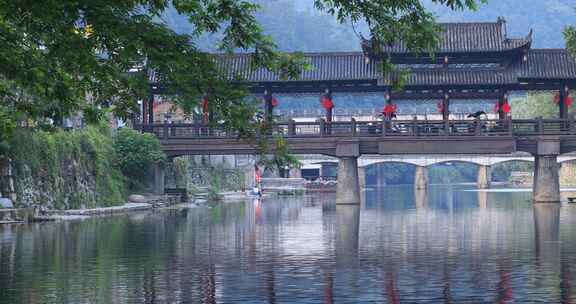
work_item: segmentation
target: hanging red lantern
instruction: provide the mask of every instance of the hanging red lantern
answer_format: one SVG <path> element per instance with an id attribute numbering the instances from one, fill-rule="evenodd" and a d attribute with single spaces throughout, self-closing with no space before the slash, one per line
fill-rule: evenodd
<path id="1" fill-rule="evenodd" d="M 563 102 L 566 107 L 570 107 L 572 105 L 573 101 L 572 97 L 571 96 L 567 94 L 564 98 Z M 554 102 L 557 106 L 558 105 L 560 104 L 560 93 L 556 93 L 555 97 L 554 98 Z"/>
<path id="2" fill-rule="evenodd" d="M 444 105 L 443 101 L 439 101 L 437 104 L 437 110 L 439 113 L 443 113 L 444 111 Z"/>
<path id="3" fill-rule="evenodd" d="M 511 111 L 511 107 L 506 99 L 502 105 L 502 111 L 507 114 L 508 113 Z"/>
<path id="4" fill-rule="evenodd" d="M 395 104 L 389 103 L 387 104 L 386 104 L 383 110 L 384 115 L 388 117 L 390 117 L 396 112 L 397 108 L 397 106 Z"/>
<path id="5" fill-rule="evenodd" d="M 332 100 L 329 96 L 325 95 L 324 94 L 321 98 L 321 103 L 324 109 L 329 110 L 333 108 L 334 106 L 334 104 Z"/>
<path id="6" fill-rule="evenodd" d="M 201 103 L 203 114 L 203 118 L 206 123 L 209 119 L 209 102 L 207 96 L 203 96 L 202 99 L 202 103 Z"/>
<path id="7" fill-rule="evenodd" d="M 272 107 L 277 107 L 279 104 L 278 100 L 274 97 L 271 97 L 271 103 Z"/>
<path id="8" fill-rule="evenodd" d="M 507 99 L 504 99 L 501 106 L 499 102 L 496 103 L 494 108 L 494 112 L 498 113 L 501 109 L 502 111 L 502 112 L 507 114 L 508 113 L 511 111 L 511 107 L 509 104 Z"/>
<path id="9" fill-rule="evenodd" d="M 568 97 L 567 95 L 564 99 L 564 103 L 566 107 L 570 107 L 572 105 L 573 101 L 572 97 L 568 95 Z"/>

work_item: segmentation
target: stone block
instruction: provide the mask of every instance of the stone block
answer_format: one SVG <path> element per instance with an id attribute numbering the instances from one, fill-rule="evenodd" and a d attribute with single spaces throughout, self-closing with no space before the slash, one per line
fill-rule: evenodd
<path id="1" fill-rule="evenodd" d="M 148 200 L 145 196 L 136 194 L 135 194 L 128 196 L 128 200 L 129 202 L 138 203 L 147 203 L 148 201 Z"/>

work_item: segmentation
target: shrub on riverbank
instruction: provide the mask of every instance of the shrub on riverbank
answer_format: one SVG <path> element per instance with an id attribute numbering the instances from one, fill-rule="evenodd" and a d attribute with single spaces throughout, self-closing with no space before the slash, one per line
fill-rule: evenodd
<path id="1" fill-rule="evenodd" d="M 82 130 L 49 132 L 36 130 L 17 129 L 11 139 L 9 155 L 14 162 L 14 176 L 18 207 L 44 207 L 48 209 L 66 209 L 89 208 L 118 205 L 125 202 L 125 180 L 117 166 L 113 138 L 109 129 L 104 127 L 88 127 Z"/>
<path id="2" fill-rule="evenodd" d="M 114 146 L 117 157 L 117 164 L 124 175 L 128 178 L 130 188 L 141 188 L 145 186 L 149 178 L 151 168 L 155 162 L 163 162 L 166 158 L 159 141 L 153 134 L 143 134 L 128 128 L 121 128 L 117 133 L 115 137 Z"/>

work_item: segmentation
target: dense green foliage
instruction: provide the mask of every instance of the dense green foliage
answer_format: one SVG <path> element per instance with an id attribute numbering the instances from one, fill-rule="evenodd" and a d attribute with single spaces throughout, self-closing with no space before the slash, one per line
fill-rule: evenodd
<path id="1" fill-rule="evenodd" d="M 122 172 L 128 179 L 131 186 L 140 186 L 146 181 L 145 177 L 150 175 L 149 172 L 155 162 L 163 162 L 166 158 L 159 141 L 153 134 L 144 133 L 140 133 L 132 129 L 127 128 L 123 128 L 117 131 L 114 141 L 114 146 L 117 157 L 117 162 L 118 166 Z"/>
<path id="2" fill-rule="evenodd" d="M 266 170 L 278 173 L 280 177 L 288 177 L 289 171 L 294 168 L 299 168 L 300 164 L 297 157 L 291 154 L 290 154 L 288 145 L 285 139 L 281 137 L 276 137 L 272 146 L 265 140 L 263 140 L 259 143 L 260 147 L 260 154 L 258 162 L 258 165 L 263 166 L 265 171 Z"/>
<path id="3" fill-rule="evenodd" d="M 116 205 L 124 202 L 125 189 L 124 184 L 124 178 L 115 165 L 116 156 L 110 131 L 105 128 L 89 127 L 83 130 L 71 132 L 60 131 L 54 132 L 24 130 L 20 129 L 16 130 L 10 145 L 10 157 L 15 161 L 16 189 L 18 198 L 17 205 L 28 207 L 37 206 L 59 209 L 69 209 Z"/>
<path id="4" fill-rule="evenodd" d="M 112 108 L 117 116 L 124 117 L 137 110 L 137 100 L 148 97 L 148 71 L 154 70 L 164 77 L 169 86 L 167 94 L 172 95 L 176 103 L 188 112 L 198 104 L 201 95 L 210 94 L 210 107 L 228 127 L 249 131 L 246 126 L 253 108 L 246 105 L 246 91 L 240 87 L 232 87 L 209 55 L 200 49 L 198 43 L 204 34 L 218 34 L 218 50 L 223 52 L 246 51 L 253 53 L 254 68 L 263 67 L 278 72 L 283 78 L 296 78 L 303 67 L 308 66 L 300 54 L 279 54 L 273 39 L 266 35 L 255 17 L 260 6 L 253 2 L 241 0 L 166 0 L 26 1 L 0 1 L 0 37 L 3 47 L 0 51 L 0 104 L 10 109 L 12 119 L 41 121 L 47 117 L 57 123 L 75 111 L 87 109 L 91 117 L 100 117 L 93 112 L 99 109 L 98 105 Z M 380 43 L 402 40 L 415 51 L 431 51 L 437 44 L 438 30 L 433 17 L 418 0 L 351 2 L 347 0 L 317 0 L 313 2 L 318 10 L 335 17 L 337 23 L 362 22 L 368 26 L 371 40 Z M 168 27 L 163 17 L 170 8 L 187 19 L 193 30 L 185 34 L 178 34 Z M 433 0 L 433 2 L 453 9 L 476 8 L 476 0 Z"/>
<path id="5" fill-rule="evenodd" d="M 539 117 L 548 118 L 557 118 L 559 114 L 559 107 L 554 101 L 555 92 L 529 92 L 525 98 L 520 98 L 512 99 L 511 102 L 513 118 L 518 119 L 526 119 Z M 574 104 L 569 109 L 570 112 L 575 108 Z"/>

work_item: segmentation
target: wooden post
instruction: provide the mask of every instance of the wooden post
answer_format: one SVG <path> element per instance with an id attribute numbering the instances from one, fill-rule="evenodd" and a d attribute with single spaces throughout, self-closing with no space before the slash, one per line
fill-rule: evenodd
<path id="1" fill-rule="evenodd" d="M 319 122 L 319 127 L 320 137 L 323 137 L 325 134 L 325 130 L 326 132 L 325 127 L 325 123 L 324 119 L 321 119 L 320 117 Z"/>
<path id="2" fill-rule="evenodd" d="M 163 125 L 163 135 L 164 139 L 168 139 L 169 137 L 169 124 L 166 122 L 164 122 Z"/>
<path id="3" fill-rule="evenodd" d="M 381 136 L 386 136 L 387 132 L 387 130 L 389 127 L 389 121 L 384 118 L 383 119 L 381 127 Z"/>
<path id="4" fill-rule="evenodd" d="M 154 95 L 152 94 L 151 93 L 148 99 L 148 122 L 149 124 L 153 124 L 154 122 Z"/>
<path id="5" fill-rule="evenodd" d="M 148 110 L 148 102 L 146 98 L 145 97 L 142 101 L 141 125 L 143 125 L 147 124 L 148 120 L 146 119 L 148 118 L 147 114 Z M 144 128 L 143 129 L 144 131 Z"/>
<path id="6" fill-rule="evenodd" d="M 415 116 L 413 117 L 412 126 L 412 134 L 413 136 L 417 136 L 419 135 L 418 132 L 418 124 L 417 117 Z"/>
<path id="7" fill-rule="evenodd" d="M 564 85 L 562 85 L 559 91 L 559 118 L 563 120 L 567 119 L 568 117 L 568 109 L 564 102 L 564 100 L 567 96 L 568 91 L 568 87 Z"/>
<path id="8" fill-rule="evenodd" d="M 356 120 L 353 118 L 351 118 L 351 132 L 352 136 L 356 136 L 357 134 L 357 129 L 356 131 L 357 127 Z"/>
<path id="9" fill-rule="evenodd" d="M 448 94 L 445 94 L 444 98 L 442 102 L 443 105 L 442 110 L 442 115 L 444 123 L 445 130 L 445 134 L 448 135 L 450 134 L 449 115 L 450 111 L 449 110 L 450 105 L 449 96 Z"/>
<path id="10" fill-rule="evenodd" d="M 443 107 L 442 116 L 444 121 L 449 121 L 449 116 L 450 110 L 449 111 L 450 104 L 449 94 L 445 94 L 445 96 L 443 100 Z"/>
<path id="11" fill-rule="evenodd" d="M 288 122 L 288 136 L 291 137 L 295 136 L 296 134 L 295 125 L 295 121 L 292 119 L 291 118 Z"/>
<path id="12" fill-rule="evenodd" d="M 536 130 L 538 135 L 542 135 L 544 133 L 544 129 L 543 120 L 541 116 L 538 116 L 536 120 Z"/>
<path id="13" fill-rule="evenodd" d="M 514 129 L 513 126 L 513 121 L 510 117 L 508 120 L 507 118 L 508 130 L 508 134 L 509 136 L 513 136 Z"/>
<path id="14" fill-rule="evenodd" d="M 326 109 L 326 115 L 325 122 L 327 123 L 327 127 L 326 128 L 325 133 L 331 134 L 332 127 L 331 127 L 333 119 L 333 107 Z M 331 100 L 333 104 L 332 94 L 330 90 L 328 89 L 326 89 L 325 96 Z"/>
<path id="15" fill-rule="evenodd" d="M 273 120 L 273 115 L 272 94 L 270 90 L 266 89 L 264 95 L 265 93 L 264 100 L 264 110 L 265 114 L 264 119 L 267 122 L 272 122 Z"/>
<path id="16" fill-rule="evenodd" d="M 503 106 L 505 102 L 507 99 L 507 94 L 505 91 L 504 94 L 501 95 L 498 101 L 498 112 L 499 120 L 505 120 L 507 117 L 507 112 L 506 114 L 503 110 Z"/>
<path id="17" fill-rule="evenodd" d="M 475 124 L 474 127 L 475 127 L 474 132 L 476 136 L 481 135 L 481 122 L 479 118 L 475 118 L 474 123 Z"/>

